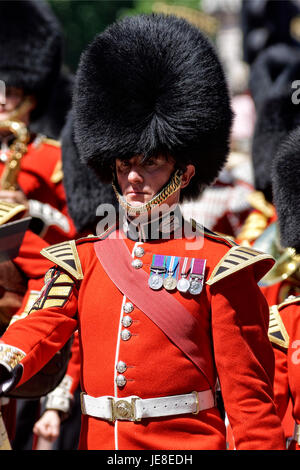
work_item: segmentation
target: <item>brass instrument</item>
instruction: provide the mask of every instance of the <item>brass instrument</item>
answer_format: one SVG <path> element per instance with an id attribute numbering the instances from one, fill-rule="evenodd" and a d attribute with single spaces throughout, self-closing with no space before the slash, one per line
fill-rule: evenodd
<path id="1" fill-rule="evenodd" d="M 0 130 L 7 130 L 14 134 L 16 138 L 11 147 L 11 155 L 6 164 L 3 173 L 1 177 L 0 188 L 4 190 L 17 190 L 17 181 L 18 175 L 20 170 L 21 160 L 23 156 L 27 151 L 27 144 L 29 140 L 30 136 L 27 128 L 25 124 L 19 121 L 3 120 L 5 121 L 0 121 Z"/>
<path id="2" fill-rule="evenodd" d="M 273 222 L 254 243 L 253 246 L 257 250 L 271 254 L 274 258 L 276 262 L 269 272 L 260 280 L 259 285 L 262 286 L 269 286 L 283 281 L 287 279 L 294 280 L 294 284 L 299 284 L 300 278 L 299 279 L 300 263 L 300 255 L 293 247 L 282 248 L 279 239 L 279 228 L 277 222 Z"/>
<path id="3" fill-rule="evenodd" d="M 23 101 L 20 106 L 11 113 L 8 119 L 0 121 L 0 132 L 6 130 L 13 134 L 16 138 L 11 147 L 10 146 L 11 156 L 6 163 L 5 168 L 0 181 L 0 189 L 7 190 L 17 190 L 17 180 L 23 155 L 27 152 L 27 145 L 30 139 L 30 134 L 25 124 L 20 120 L 24 114 L 33 109 L 34 105 L 34 101 L 32 97 L 28 96 Z"/>

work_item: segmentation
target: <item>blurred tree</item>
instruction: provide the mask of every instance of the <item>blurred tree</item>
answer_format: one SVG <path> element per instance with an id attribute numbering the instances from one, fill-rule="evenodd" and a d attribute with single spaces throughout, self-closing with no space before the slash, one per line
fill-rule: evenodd
<path id="1" fill-rule="evenodd" d="M 123 14 L 133 14 L 146 13 L 150 13 L 156 9 L 157 5 L 162 4 L 169 6 L 175 6 L 187 8 L 191 8 L 195 10 L 200 10 L 201 0 L 160 0 L 162 1 L 154 0 L 134 0 L 134 4 L 133 7 L 130 7 L 123 10 Z"/>
<path id="2" fill-rule="evenodd" d="M 104 30 L 106 26 L 114 21 L 121 16 L 123 9 L 134 7 L 134 0 L 47 0 L 60 21 L 64 31 L 65 41 L 65 62 L 72 72 L 76 70 L 81 53 L 97 34 Z"/>
<path id="3" fill-rule="evenodd" d="M 73 72 L 76 70 L 81 53 L 97 34 L 104 30 L 107 25 L 124 16 L 143 13 L 160 12 L 176 14 L 184 17 L 201 28 L 213 38 L 216 28 L 216 23 L 213 18 L 209 18 L 201 12 L 201 0 L 48 0 L 58 18 L 63 26 L 65 38 L 65 63 Z"/>

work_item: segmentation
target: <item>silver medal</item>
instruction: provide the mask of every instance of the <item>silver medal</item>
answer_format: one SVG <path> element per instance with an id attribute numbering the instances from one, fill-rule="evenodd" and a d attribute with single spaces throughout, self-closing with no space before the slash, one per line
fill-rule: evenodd
<path id="1" fill-rule="evenodd" d="M 200 294 L 203 288 L 203 284 L 199 277 L 195 277 L 191 279 L 190 284 L 189 291 L 192 295 L 196 295 Z"/>
<path id="2" fill-rule="evenodd" d="M 189 280 L 185 277 L 183 277 L 177 281 L 177 287 L 178 291 L 185 293 L 186 292 L 189 290 L 190 284 Z"/>
<path id="3" fill-rule="evenodd" d="M 154 290 L 159 290 L 163 285 L 163 279 L 161 275 L 157 274 L 152 274 L 154 275 L 151 275 L 148 281 L 149 287 Z"/>

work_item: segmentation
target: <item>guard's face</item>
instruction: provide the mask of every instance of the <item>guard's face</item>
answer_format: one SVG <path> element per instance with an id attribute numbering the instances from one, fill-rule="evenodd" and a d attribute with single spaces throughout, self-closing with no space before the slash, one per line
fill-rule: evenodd
<path id="1" fill-rule="evenodd" d="M 125 161 L 118 159 L 116 161 L 116 171 L 118 183 L 122 194 L 125 198 L 127 203 L 136 206 L 149 202 L 166 184 L 174 171 L 175 163 L 173 159 L 160 156 L 152 158 L 145 162 L 142 162 L 142 156 L 138 156 Z"/>
<path id="2" fill-rule="evenodd" d="M 16 109 L 21 103 L 24 98 L 24 93 L 22 89 L 21 88 L 11 87 L 7 87 L 6 90 L 5 99 L 5 103 L 1 103 L 0 106 L 0 120 L 4 120 L 9 118 L 10 113 Z"/>

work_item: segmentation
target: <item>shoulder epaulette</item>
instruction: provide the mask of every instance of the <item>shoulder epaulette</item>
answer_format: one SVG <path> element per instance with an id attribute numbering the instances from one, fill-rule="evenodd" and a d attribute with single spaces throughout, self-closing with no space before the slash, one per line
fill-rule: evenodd
<path id="1" fill-rule="evenodd" d="M 25 213 L 26 209 L 24 205 L 15 203 L 11 203 L 2 201 L 0 201 L 0 225 L 2 225 L 10 221 L 16 217 L 16 216 L 21 217 L 22 214 Z"/>
<path id="2" fill-rule="evenodd" d="M 64 242 L 45 248 L 40 253 L 55 264 L 61 267 L 74 277 L 79 280 L 83 279 L 83 274 L 79 256 L 77 251 L 76 244 L 75 240 L 73 240 Z"/>
<path id="3" fill-rule="evenodd" d="M 243 269 L 251 265 L 263 260 L 269 259 L 273 260 L 273 257 L 271 255 L 252 249 L 252 248 L 236 245 L 231 248 L 220 261 L 215 267 L 210 277 L 206 283 L 210 285 L 214 284 L 222 279 Z"/>
<path id="4" fill-rule="evenodd" d="M 275 306 L 270 307 L 269 326 L 268 331 L 268 335 L 271 342 L 287 349 L 289 345 L 289 337 L 283 322 L 279 313 L 278 305 L 273 305 Z"/>
<path id="5" fill-rule="evenodd" d="M 234 240 L 229 237 L 225 235 L 214 232 L 201 225 L 193 219 L 191 219 L 192 228 L 198 230 L 198 232 L 202 233 L 203 236 L 207 237 L 216 242 L 225 244 L 230 247 L 237 245 L 237 244 Z"/>
<path id="6" fill-rule="evenodd" d="M 292 295 L 288 297 L 282 302 L 278 305 L 278 310 L 280 310 L 288 305 L 300 303 L 300 295 L 296 296 Z"/>
<path id="7" fill-rule="evenodd" d="M 61 147 L 61 142 L 57 140 L 45 137 L 43 137 L 43 142 L 49 145 L 51 145 L 57 147 Z"/>

